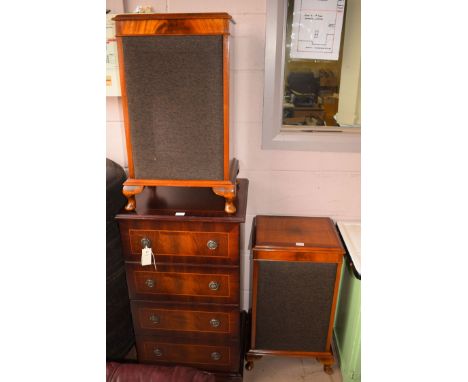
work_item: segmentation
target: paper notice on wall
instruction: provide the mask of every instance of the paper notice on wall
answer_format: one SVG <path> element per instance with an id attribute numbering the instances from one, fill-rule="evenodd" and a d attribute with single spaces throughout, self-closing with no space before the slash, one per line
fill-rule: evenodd
<path id="1" fill-rule="evenodd" d="M 290 58 L 333 60 L 338 60 L 339 56 L 342 29 L 345 4 L 345 0 L 295 0 L 293 17 L 291 41 L 291 47 Z"/>
<path id="2" fill-rule="evenodd" d="M 111 19 L 116 15 L 112 14 L 106 14 L 107 21 L 106 26 L 106 96 L 121 96 L 120 86 L 119 73 L 118 59 L 117 48 L 117 44 L 115 36 L 115 22 Z"/>

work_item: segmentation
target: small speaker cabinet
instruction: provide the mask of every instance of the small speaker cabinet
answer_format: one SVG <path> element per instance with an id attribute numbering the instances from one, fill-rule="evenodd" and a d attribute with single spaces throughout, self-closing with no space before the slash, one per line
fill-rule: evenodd
<path id="1" fill-rule="evenodd" d="M 136 204 L 135 195 L 141 193 L 145 186 L 166 186 L 211 187 L 214 193 L 225 198 L 225 211 L 230 214 L 235 213 L 236 181 L 238 170 L 238 161 L 232 157 L 232 139 L 229 126 L 230 92 L 229 80 L 230 34 L 231 16 L 226 13 L 202 13 L 196 14 L 123 14 L 115 17 L 125 129 L 129 171 L 129 177 L 122 190 L 128 201 L 126 209 L 130 211 L 135 209 Z"/>
<path id="2" fill-rule="evenodd" d="M 252 241 L 253 251 L 252 311 L 251 320 L 251 344 L 246 356 L 246 370 L 252 370 L 253 361 L 265 355 L 277 355 L 307 357 L 314 357 L 323 364 L 326 372 L 331 373 L 334 359 L 331 347 L 332 333 L 342 261 L 345 252 L 332 220 L 328 218 L 265 216 L 255 217 Z"/>

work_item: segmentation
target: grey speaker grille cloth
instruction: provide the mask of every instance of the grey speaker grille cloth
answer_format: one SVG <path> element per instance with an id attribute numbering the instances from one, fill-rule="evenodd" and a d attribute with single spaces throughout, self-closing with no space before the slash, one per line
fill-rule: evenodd
<path id="1" fill-rule="evenodd" d="M 223 179 L 223 146 L 224 138 L 223 127 L 223 43 L 222 36 L 142 36 L 138 37 L 123 37 L 123 48 L 129 118 L 131 126 L 131 138 L 135 175 L 139 179 L 206 179 L 210 180 Z"/>
<path id="2" fill-rule="evenodd" d="M 259 261 L 256 320 L 256 349 L 301 351 L 320 352 L 330 350 L 325 348 L 331 311 L 336 273 L 336 263 L 331 263 Z"/>

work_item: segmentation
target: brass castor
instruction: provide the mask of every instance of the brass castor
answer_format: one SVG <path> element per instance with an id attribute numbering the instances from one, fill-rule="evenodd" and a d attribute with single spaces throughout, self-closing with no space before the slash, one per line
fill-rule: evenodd
<path id="1" fill-rule="evenodd" d="M 249 371 L 251 371 L 253 369 L 254 365 L 255 364 L 251 361 L 248 361 L 245 366 L 245 369 Z"/>
<path id="2" fill-rule="evenodd" d="M 324 372 L 328 374 L 329 375 L 333 374 L 333 369 L 331 365 L 324 365 Z"/>

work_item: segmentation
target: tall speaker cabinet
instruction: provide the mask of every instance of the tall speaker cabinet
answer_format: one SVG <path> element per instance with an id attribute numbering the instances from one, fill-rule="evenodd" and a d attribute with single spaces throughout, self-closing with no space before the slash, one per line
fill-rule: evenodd
<path id="1" fill-rule="evenodd" d="M 233 158 L 233 140 L 230 136 L 230 58 L 230 29 L 233 22 L 231 16 L 226 13 L 201 13 L 197 14 L 123 14 L 115 17 L 124 121 L 125 125 L 129 175 L 128 180 L 124 183 L 123 192 L 128 200 L 126 210 L 134 210 L 136 202 L 135 195 L 140 194 L 145 186 L 168 186 L 209 187 L 217 195 L 224 197 L 226 213 L 235 213 L 236 181 L 238 170 L 238 161 Z"/>
<path id="2" fill-rule="evenodd" d="M 252 316 L 250 349 L 246 356 L 248 370 L 252 369 L 253 361 L 265 355 L 277 355 L 307 357 L 313 357 L 323 363 L 326 372 L 331 373 L 334 359 L 331 347 L 332 332 L 344 249 L 331 219 L 326 218 L 267 216 L 256 216 L 254 224 L 253 248 Z"/>
<path id="3" fill-rule="evenodd" d="M 240 227 L 245 221 L 248 185 L 247 179 L 239 179 L 235 213 L 229 214 L 223 210 L 224 201 L 206 188 L 168 187 L 147 188 L 136 196 L 137 206 L 134 211 L 121 211 L 117 216 L 121 235 L 138 361 L 142 363 L 166 365 L 184 365 L 215 373 L 217 381 L 242 381 L 246 314 L 240 310 Z M 142 252 L 143 248 L 150 248 L 155 258 L 149 264 L 141 265 Z"/>

